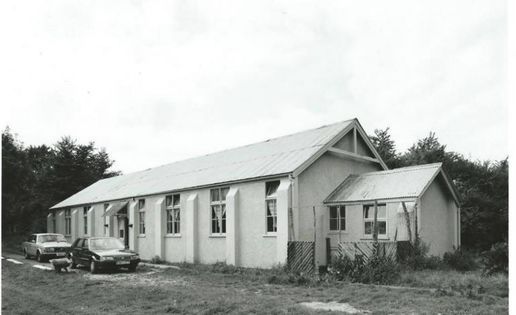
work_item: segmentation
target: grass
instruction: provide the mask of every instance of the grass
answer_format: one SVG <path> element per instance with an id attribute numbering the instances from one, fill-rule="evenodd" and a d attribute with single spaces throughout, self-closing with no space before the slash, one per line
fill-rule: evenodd
<path id="1" fill-rule="evenodd" d="M 220 264 L 210 265 L 180 264 L 181 269 L 164 269 L 156 270 L 141 266 L 135 274 L 120 272 L 112 274 L 91 275 L 85 272 L 62 274 L 31 268 L 28 264 L 16 265 L 2 260 L 2 314 L 87 314 L 103 312 L 113 314 L 129 313 L 148 314 L 164 313 L 209 314 L 237 313 L 274 314 L 284 313 L 313 314 L 318 312 L 300 306 L 299 303 L 312 301 L 327 302 L 333 301 L 349 303 L 357 309 L 368 310 L 376 314 L 423 313 L 434 313 L 500 314 L 508 312 L 507 286 L 507 276 L 481 278 L 479 274 L 436 271 L 403 273 L 399 284 L 414 287 L 428 287 L 438 289 L 456 283 L 464 286 L 481 284 L 485 290 L 479 295 L 457 294 L 452 290 L 422 290 L 407 288 L 395 289 L 381 286 L 353 284 L 303 277 L 310 280 L 298 282 L 298 277 L 285 274 L 281 268 L 270 270 L 237 268 Z"/>

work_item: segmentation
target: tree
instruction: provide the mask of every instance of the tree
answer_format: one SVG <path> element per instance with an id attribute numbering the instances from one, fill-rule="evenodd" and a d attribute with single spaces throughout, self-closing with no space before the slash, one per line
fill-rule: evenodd
<path id="1" fill-rule="evenodd" d="M 467 248 L 478 250 L 488 249 L 491 245 L 497 242 L 508 241 L 508 158 L 501 161 L 473 161 L 465 158 L 462 154 L 446 150 L 446 145 L 441 144 L 434 132 L 430 132 L 428 136 L 419 140 L 405 152 L 400 155 L 396 150 L 396 146 L 389 133 L 389 128 L 382 130 L 375 130 L 375 135 L 370 137 L 377 150 L 387 164 L 391 168 L 425 164 L 439 162 L 443 162 L 443 167 L 453 182 L 461 198 L 461 233 L 462 245 Z"/>
<path id="2" fill-rule="evenodd" d="M 395 168 L 399 167 L 401 162 L 399 158 L 399 155 L 396 151 L 396 147 L 394 142 L 391 138 L 389 131 L 390 127 L 385 129 L 374 129 L 374 136 L 369 136 L 369 137 L 378 153 L 389 168 Z"/>
<path id="3" fill-rule="evenodd" d="M 46 227 L 46 216 L 50 207 L 101 179 L 117 175 L 121 173 L 110 170 L 114 162 L 104 149 L 97 149 L 92 141 L 86 145 L 78 144 L 71 137 L 64 137 L 51 147 L 45 145 L 24 147 L 7 128 L 2 134 L 2 207 L 3 230 L 7 232 L 22 231 L 44 231 Z"/>

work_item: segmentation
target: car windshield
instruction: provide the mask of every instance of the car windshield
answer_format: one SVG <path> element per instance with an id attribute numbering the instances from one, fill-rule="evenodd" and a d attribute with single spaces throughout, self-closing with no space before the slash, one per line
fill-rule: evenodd
<path id="1" fill-rule="evenodd" d="M 99 239 L 90 239 L 90 249 L 99 250 L 122 249 L 126 248 L 125 247 L 124 245 L 119 239 L 113 238 L 101 238 Z"/>
<path id="2" fill-rule="evenodd" d="M 66 242 L 66 240 L 64 236 L 60 234 L 54 234 L 50 235 L 41 235 L 40 234 L 39 239 L 41 243 L 52 242 Z"/>

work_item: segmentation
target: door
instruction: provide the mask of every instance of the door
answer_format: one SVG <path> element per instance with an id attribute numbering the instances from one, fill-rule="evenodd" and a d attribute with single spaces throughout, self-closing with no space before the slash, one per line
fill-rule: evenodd
<path id="1" fill-rule="evenodd" d="M 125 215 L 119 215 L 118 218 L 118 235 L 119 239 L 123 242 L 126 247 L 127 249 L 129 245 L 129 232 L 128 234 L 129 228 L 129 221 L 127 216 Z"/>
<path id="2" fill-rule="evenodd" d="M 124 228 L 126 232 L 124 238 L 124 244 L 126 248 L 129 248 L 129 232 L 128 234 L 129 226 L 129 221 L 128 217 L 125 217 L 124 220 Z"/>

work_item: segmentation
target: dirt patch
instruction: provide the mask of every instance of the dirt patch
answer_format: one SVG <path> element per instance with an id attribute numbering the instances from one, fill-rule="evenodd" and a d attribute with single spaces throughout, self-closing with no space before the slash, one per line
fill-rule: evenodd
<path id="1" fill-rule="evenodd" d="M 348 313 L 349 314 L 370 314 L 370 311 L 357 309 L 347 303 L 329 302 L 304 302 L 299 304 L 303 305 L 302 306 L 316 310 L 332 311 Z"/>
<path id="2" fill-rule="evenodd" d="M 178 286 L 184 286 L 188 284 L 188 282 L 180 278 L 176 279 L 172 279 L 158 276 L 161 270 L 135 273 L 126 273 L 104 274 L 91 274 L 89 273 L 84 275 L 85 278 L 92 281 L 96 284 L 102 284 L 103 282 L 107 282 L 111 283 L 115 282 L 119 285 L 129 287 L 146 286 L 150 286 L 154 287 L 159 286 L 169 286 L 173 285 Z"/>

